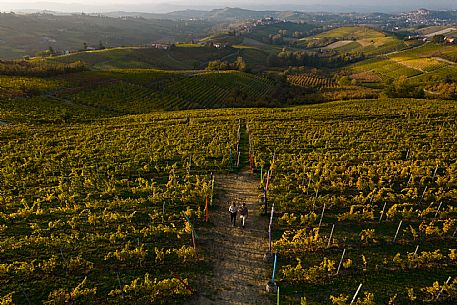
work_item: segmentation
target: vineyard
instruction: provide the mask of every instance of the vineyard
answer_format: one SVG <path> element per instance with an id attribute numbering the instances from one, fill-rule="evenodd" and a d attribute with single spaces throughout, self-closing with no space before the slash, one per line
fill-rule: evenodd
<path id="1" fill-rule="evenodd" d="M 227 171 L 230 167 L 230 150 L 235 151 L 238 122 L 231 112 L 219 111 L 213 113 L 193 112 L 165 113 L 103 120 L 87 124 L 31 124 L 8 124 L 0 128 L 1 173 L 0 202 L 1 257 L 0 274 L 2 304 L 12 299 L 17 304 L 67 304 L 71 302 L 79 304 L 150 304 L 172 302 L 192 294 L 191 286 L 196 286 L 198 275 L 203 265 L 192 244 L 193 226 L 203 223 L 205 212 L 205 198 L 213 198 L 213 183 L 209 174 Z"/>
<path id="2" fill-rule="evenodd" d="M 16 97 L 26 95 L 32 93 L 40 93 L 59 88 L 63 85 L 61 81 L 49 79 L 34 77 L 10 76 L 4 76 L 0 75 L 0 97 Z"/>
<path id="3" fill-rule="evenodd" d="M 193 101 L 199 105 L 198 108 L 240 107 L 240 100 L 247 100 L 245 99 L 256 100 L 269 96 L 273 90 L 273 82 L 263 77 L 257 77 L 251 74 L 239 72 L 230 71 L 228 72 L 212 72 L 195 75 L 177 82 L 170 83 L 166 86 L 164 91 L 170 95 L 176 95 L 185 100 Z"/>
<path id="4" fill-rule="evenodd" d="M 69 93 L 59 94 L 59 96 L 69 99 L 79 104 L 100 108 L 119 113 L 145 113 L 167 109 L 172 109 L 176 105 L 180 105 L 185 108 L 190 108 L 191 104 L 187 103 L 180 99 L 175 97 L 169 97 L 165 99 L 161 94 L 154 90 L 141 86 L 121 81 L 119 82 L 113 82 L 106 84 L 101 84 L 91 89 L 82 90 L 76 93 Z"/>
<path id="5" fill-rule="evenodd" d="M 219 194 L 214 188 L 211 172 L 217 176 L 233 169 L 239 140 L 240 122 L 246 122 L 246 139 L 241 142 L 250 153 L 254 174 L 259 177 L 260 190 L 266 189 L 268 207 L 274 204 L 272 247 L 278 258 L 277 279 L 281 290 L 280 301 L 285 304 L 349 304 L 348 300 L 362 283 L 357 304 L 445 304 L 452 304 L 456 299 L 455 271 L 457 266 L 456 242 L 456 133 L 454 121 L 457 111 L 455 103 L 442 101 L 405 100 L 351 101 L 284 109 L 194 110 L 111 117 L 104 112 L 72 104 L 57 105 L 59 101 L 38 97 L 23 99 L 23 103 L 3 102 L 0 112 L 3 118 L 8 115 L 9 124 L 0 126 L 1 178 L 0 195 L 0 277 L 2 302 L 20 304 L 182 304 L 201 287 L 202 274 L 211 269 L 202 253 L 193 248 L 200 227 L 212 228 L 206 222 L 206 203 L 210 207 Z M 115 84 L 127 102 L 137 85 L 122 80 Z M 58 111 L 70 112 L 70 120 L 62 119 Z"/>
<path id="6" fill-rule="evenodd" d="M 185 73 L 179 72 L 175 73 L 153 70 L 143 78 L 146 73 L 133 70 L 121 71 L 113 71 L 110 75 L 98 75 L 102 78 L 97 82 L 70 89 L 57 92 L 57 96 L 72 101 L 76 103 L 119 113 L 147 113 L 152 111 L 206 108 L 237 107 L 251 103 L 266 97 L 271 94 L 274 88 L 273 82 L 266 78 L 245 73 L 232 71 L 226 72 L 189 72 Z"/>
<path id="7" fill-rule="evenodd" d="M 413 59 L 416 58 L 440 58 L 455 62 L 457 57 L 457 48 L 455 45 L 451 45 L 445 46 L 437 44 L 431 43 L 427 43 L 423 45 L 415 48 L 414 48 L 393 54 L 390 55 L 391 58 L 400 57 Z"/>
<path id="8" fill-rule="evenodd" d="M 366 60 L 351 66 L 351 70 L 355 73 L 366 72 L 373 72 L 379 75 L 384 79 L 396 79 L 403 75 L 409 77 L 416 76 L 422 74 L 421 71 L 407 66 L 390 59 L 377 59 Z"/>
<path id="9" fill-rule="evenodd" d="M 307 304 L 348 304 L 360 284 L 363 284 L 356 304 L 453 304 L 457 299 L 455 272 L 457 265 L 455 244 L 457 227 L 456 219 L 456 131 L 454 121 L 457 111 L 455 103 L 442 101 L 380 100 L 381 101 L 341 102 L 292 110 L 267 113 L 249 120 L 248 125 L 255 166 L 262 175 L 261 186 L 267 190 L 267 202 L 274 205 L 275 217 L 273 225 L 277 232 L 273 237 L 273 251 L 277 252 L 279 263 L 277 279 L 285 303 L 298 304 L 301 300 Z"/>
<path id="10" fill-rule="evenodd" d="M 15 119 L 26 116 L 40 120 L 47 117 L 51 121 L 62 112 L 67 116 L 85 119 L 78 114 L 89 112 L 88 118 L 147 113 L 156 111 L 189 109 L 252 106 L 262 102 L 271 95 L 275 88 L 275 83 L 266 77 L 235 71 L 219 72 L 185 71 L 168 71 L 152 69 L 119 69 L 108 71 L 87 71 L 48 78 L 0 76 L 0 96 L 6 100 L 0 104 L 0 113 L 5 112 L 3 119 Z M 10 114 L 15 111 L 16 116 Z"/>
<path id="11" fill-rule="evenodd" d="M 0 304 L 195 304 L 208 299 L 210 304 L 241 304 L 268 303 L 312 305 L 440 305 L 457 303 L 457 136 L 456 46 L 427 43 L 400 52 L 407 43 L 368 27 L 344 27 L 315 35 L 332 50 L 321 51 L 345 56 L 352 65 L 335 68 L 306 66 L 314 57 L 280 48 L 218 48 L 185 44 L 167 50 L 137 47 L 71 53 L 37 62 L 10 64 L 0 81 Z M 226 227 L 228 201 L 250 201 L 246 228 Z M 211 59 L 227 60 L 245 55 L 249 72 L 203 70 Z M 427 100 L 388 98 L 384 96 L 407 96 L 417 88 Z M 281 293 L 266 292 L 263 285 L 279 288 Z M 292 108 L 254 108 L 300 105 Z M 360 50 L 364 55 L 350 60 Z M 305 37 L 301 43 L 316 42 Z M 273 271 L 271 282 L 265 275 Z"/>
<path id="12" fill-rule="evenodd" d="M 79 61 L 86 63 L 93 69 L 100 70 L 122 69 L 143 68 L 170 69 L 184 70 L 189 69 L 194 69 L 205 65 L 208 61 L 230 55 L 234 50 L 230 48 L 219 49 L 208 47 L 190 47 L 185 46 L 181 47 L 177 47 L 167 50 L 143 47 L 125 47 L 102 50 L 83 52 L 60 56 L 53 57 L 48 60 L 52 63 L 69 63 Z"/>
<path id="13" fill-rule="evenodd" d="M 447 66 L 449 64 L 448 63 L 431 58 L 422 58 L 414 59 L 397 57 L 393 59 L 401 64 L 410 68 L 424 72 L 431 72 Z"/>
<path id="14" fill-rule="evenodd" d="M 3 99 L 0 104 L 0 120 L 15 123 L 48 124 L 57 124 L 75 122 L 85 122 L 116 115 L 115 113 L 105 111 L 68 103 L 64 103 L 60 100 L 53 99 L 46 97 L 33 97 L 29 98 L 19 98 Z"/>
<path id="15" fill-rule="evenodd" d="M 324 47 L 324 49 L 329 49 L 334 50 L 342 54 L 355 53 L 363 53 L 368 56 L 374 56 L 402 50 L 406 48 L 405 42 L 395 37 L 390 36 L 373 28 L 362 26 L 355 26 L 353 27 L 341 27 L 330 30 L 311 37 L 302 39 L 302 43 L 307 43 L 309 47 Z"/>
<path id="16" fill-rule="evenodd" d="M 288 75 L 287 78 L 288 82 L 292 84 L 293 85 L 304 87 L 321 88 L 335 88 L 336 84 L 334 80 L 333 79 L 316 76 L 307 74 L 298 74 L 293 75 Z"/>

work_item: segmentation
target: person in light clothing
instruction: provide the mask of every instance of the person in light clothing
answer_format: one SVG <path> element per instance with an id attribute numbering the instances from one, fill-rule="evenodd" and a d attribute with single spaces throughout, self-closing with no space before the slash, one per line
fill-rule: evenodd
<path id="1" fill-rule="evenodd" d="M 238 210 L 235 202 L 232 202 L 228 209 L 230 213 L 231 225 L 232 223 L 235 228 L 236 222 L 237 210 Z"/>
<path id="2" fill-rule="evenodd" d="M 240 218 L 242 222 L 242 227 L 245 228 L 245 222 L 248 216 L 248 209 L 245 203 L 243 203 L 240 209 Z"/>

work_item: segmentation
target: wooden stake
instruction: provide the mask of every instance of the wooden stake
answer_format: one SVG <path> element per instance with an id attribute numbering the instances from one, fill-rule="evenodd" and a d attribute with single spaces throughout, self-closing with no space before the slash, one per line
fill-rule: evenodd
<path id="1" fill-rule="evenodd" d="M 407 187 L 408 187 L 412 179 L 412 173 L 409 178 L 407 183 Z"/>
<path id="2" fill-rule="evenodd" d="M 320 228 L 322 221 L 326 206 L 325 202 L 323 208 L 321 215 L 318 227 Z"/>
<path id="3" fill-rule="evenodd" d="M 436 218 L 442 205 L 442 203 L 441 201 L 436 212 L 434 218 Z"/>
<path id="4" fill-rule="evenodd" d="M 419 204 L 421 203 L 424 197 L 426 190 L 427 192 L 428 186 L 426 186 L 424 190 L 420 199 Z"/>
<path id="5" fill-rule="evenodd" d="M 196 243 L 194 230 L 192 228 L 192 234 L 191 232 L 193 245 L 194 250 L 196 250 Z"/>
<path id="6" fill-rule="evenodd" d="M 210 202 L 210 206 L 214 205 L 213 204 L 214 187 L 215 178 L 213 175 L 211 183 L 211 193 Z"/>
<path id="7" fill-rule="evenodd" d="M 435 300 L 438 300 L 442 293 L 446 285 L 448 285 L 449 281 L 451 280 L 451 276 L 450 275 L 440 291 Z"/>
<path id="8" fill-rule="evenodd" d="M 331 247 L 330 246 L 330 245 L 332 238 L 335 226 L 335 224 L 333 224 L 332 227 L 330 236 L 328 240 L 327 248 Z"/>
<path id="9" fill-rule="evenodd" d="M 401 226 L 402 224 L 402 220 L 401 220 L 398 226 L 395 236 L 393 240 L 393 242 L 395 242 Z"/>
<path id="10" fill-rule="evenodd" d="M 383 215 L 384 215 L 385 210 L 386 206 L 386 202 L 385 201 L 379 220 L 379 223 L 381 223 Z"/>
<path id="11" fill-rule="evenodd" d="M 165 202 L 163 202 L 162 217 L 162 223 L 164 223 L 165 211 Z"/>
<path id="12" fill-rule="evenodd" d="M 277 290 L 277 305 L 280 305 L 280 290 L 278 285 Z"/>
<path id="13" fill-rule="evenodd" d="M 336 274 L 337 275 L 338 275 L 343 261 L 346 250 L 347 249 L 344 249 L 340 260 Z"/>
<path id="14" fill-rule="evenodd" d="M 268 189 L 270 180 L 270 175 L 271 171 L 268 171 L 267 173 L 266 184 L 265 188 L 268 193 Z"/>
<path id="15" fill-rule="evenodd" d="M 361 285 L 359 285 L 357 290 L 350 304 L 353 304 L 362 286 L 362 283 L 359 284 Z"/>
<path id="16" fill-rule="evenodd" d="M 272 230 L 271 230 L 273 218 L 274 212 L 274 203 L 273 203 L 271 211 L 269 227 L 269 251 L 271 254 L 272 250 Z"/>
<path id="17" fill-rule="evenodd" d="M 205 221 L 208 222 L 209 218 L 209 198 L 207 194 L 205 202 Z"/>
<path id="18" fill-rule="evenodd" d="M 434 179 L 436 175 L 438 169 L 438 165 L 437 165 L 433 173 L 432 179 Z"/>

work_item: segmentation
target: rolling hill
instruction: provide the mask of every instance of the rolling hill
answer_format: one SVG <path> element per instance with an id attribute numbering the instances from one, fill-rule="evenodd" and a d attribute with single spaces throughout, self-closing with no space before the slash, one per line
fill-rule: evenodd
<path id="1" fill-rule="evenodd" d="M 206 36 L 213 23 L 201 21 L 178 21 L 137 18 L 111 18 L 103 16 L 78 15 L 58 16 L 47 14 L 20 15 L 12 13 L 0 13 L 0 59 L 16 59 L 28 55 L 32 55 L 52 47 L 55 51 L 72 50 L 82 50 L 85 42 L 88 46 L 99 46 L 100 42 L 107 47 L 115 47 L 133 45 L 145 45 L 155 42 L 165 42 L 188 41 Z"/>
<path id="2" fill-rule="evenodd" d="M 457 46 L 453 45 L 441 45 L 432 43 L 428 43 L 421 46 L 400 52 L 396 52 L 388 55 L 360 62 L 351 66 L 350 69 L 360 77 L 364 73 L 366 77 L 370 77 L 370 74 L 374 73 L 384 79 L 395 79 L 403 75 L 410 78 L 416 78 L 422 76 L 444 76 L 448 74 L 454 74 L 457 70 L 456 64 L 457 60 Z"/>
<path id="3" fill-rule="evenodd" d="M 89 120 L 95 117 L 107 117 L 129 114 L 137 114 L 168 110 L 197 109 L 236 107 L 270 106 L 271 96 L 275 89 L 275 84 L 272 80 L 265 77 L 236 71 L 207 72 L 203 71 L 168 71 L 152 69 L 118 69 L 107 71 L 89 71 L 67 74 L 51 77 L 0 76 L 0 98 L 2 102 L 0 108 L 1 120 L 11 121 L 19 112 L 24 114 L 18 120 L 32 119 L 37 121 L 52 122 L 60 119 L 64 114 L 67 119 L 78 120 Z M 39 109 L 47 109 L 41 113 Z"/>
<path id="4" fill-rule="evenodd" d="M 395 51 L 402 50 L 408 46 L 402 40 L 375 29 L 363 26 L 352 26 L 350 27 L 341 27 L 334 29 L 309 37 L 302 39 L 300 45 L 310 48 L 321 48 L 342 53 L 353 53 L 362 52 L 369 56 L 384 54 Z"/>
<path id="5" fill-rule="evenodd" d="M 89 65 L 92 69 L 103 70 L 121 68 L 153 68 L 178 70 L 197 69 L 204 68 L 209 61 L 224 58 L 231 55 L 235 56 L 239 52 L 235 49 L 229 48 L 219 48 L 198 46 L 198 47 L 186 45 L 172 48 L 168 50 L 150 47 L 133 47 L 117 48 L 101 50 L 81 52 L 67 55 L 52 57 L 47 60 L 54 62 L 71 63 L 69 62 L 81 61 Z"/>

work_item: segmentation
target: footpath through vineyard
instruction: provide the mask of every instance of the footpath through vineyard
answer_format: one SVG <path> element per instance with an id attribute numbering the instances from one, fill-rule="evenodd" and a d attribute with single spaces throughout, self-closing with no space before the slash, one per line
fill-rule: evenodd
<path id="1" fill-rule="evenodd" d="M 218 197 L 213 208 L 210 213 L 210 221 L 213 225 L 197 231 L 201 249 L 211 265 L 211 270 L 201 277 L 199 287 L 195 287 L 198 292 L 197 296 L 192 300 L 191 304 L 216 304 L 220 305 L 229 304 L 240 305 L 244 304 L 248 305 L 260 304 L 265 305 L 274 303 L 267 295 L 265 287 L 271 274 L 271 266 L 263 261 L 263 256 L 268 250 L 267 218 L 260 215 L 258 192 L 258 181 L 247 169 L 243 169 L 237 174 L 232 174 L 216 177 Z M 231 201 L 246 202 L 250 213 L 245 226 L 243 230 L 238 214 L 236 227 L 231 226 L 228 208 Z"/>

